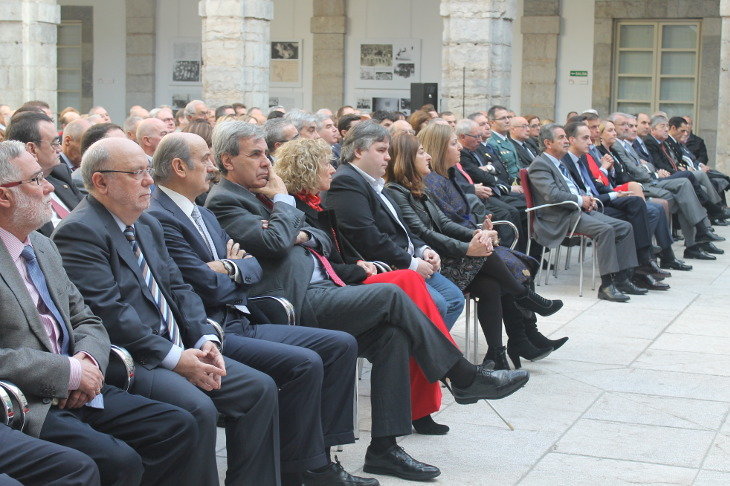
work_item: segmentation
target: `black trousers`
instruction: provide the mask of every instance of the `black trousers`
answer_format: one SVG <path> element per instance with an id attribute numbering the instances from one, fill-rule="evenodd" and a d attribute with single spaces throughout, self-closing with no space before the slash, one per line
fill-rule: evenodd
<path id="1" fill-rule="evenodd" d="M 605 203 L 604 214 L 611 217 L 625 221 L 631 224 L 634 234 L 634 241 L 637 252 L 637 256 L 640 264 L 647 263 L 650 256 L 649 248 L 652 244 L 652 236 L 650 232 L 648 215 L 645 201 L 641 198 L 636 196 L 624 196 Z"/>
<path id="2" fill-rule="evenodd" d="M 0 424 L 0 486 L 43 486 L 51 484 L 59 486 L 96 486 L 100 484 L 100 478 L 97 466 L 90 457 L 76 450 L 29 436 Z"/>
<path id="3" fill-rule="evenodd" d="M 450 342 L 420 310 L 402 289 L 395 285 L 385 283 L 338 287 L 328 280 L 309 285 L 306 297 L 314 314 L 303 313 L 302 321 L 322 328 L 342 330 L 352 335 L 357 339 L 360 355 L 372 363 L 371 381 L 372 437 L 409 435 L 412 431 L 410 401 L 409 357 L 413 356 L 431 383 L 441 379 L 462 356 L 461 352 Z"/>
<path id="4" fill-rule="evenodd" d="M 281 468 L 284 473 L 292 473 L 322 467 L 328 463 L 324 447 L 354 442 L 353 423 L 353 407 L 355 374 L 357 355 L 357 343 L 354 337 L 344 332 L 303 327 L 274 324 L 249 325 L 244 316 L 226 324 L 226 336 L 223 349 L 225 355 L 264 373 L 274 379 L 278 388 L 279 418 L 281 453 Z"/>
<path id="5" fill-rule="evenodd" d="M 51 407 L 43 424 L 40 435 L 41 439 L 78 450 L 92 458 L 98 467 L 102 483 L 106 485 L 133 485 L 140 484 L 177 486 L 182 479 L 184 466 L 191 460 L 198 436 L 193 418 L 189 413 L 179 408 L 125 392 L 109 385 L 103 387 L 104 409 L 97 409 L 85 406 L 74 409 L 60 409 L 55 406 Z"/>
<path id="6" fill-rule="evenodd" d="M 227 374 L 222 379 L 221 388 L 207 393 L 193 385 L 182 376 L 172 371 L 162 368 L 147 369 L 137 364 L 136 378 L 132 389 L 134 393 L 177 406 L 190 412 L 197 423 L 198 435 L 194 457 L 179 469 L 183 477 L 174 485 L 219 485 L 215 453 L 216 439 L 216 426 L 218 411 L 225 416 L 227 459 L 226 485 L 249 485 L 253 486 L 276 485 L 280 481 L 277 388 L 272 378 L 263 373 L 228 358 L 224 357 Z"/>
<path id="7" fill-rule="evenodd" d="M 526 231 L 522 229 L 523 224 L 520 214 L 520 210 L 510 203 L 508 197 L 512 196 L 501 196 L 499 197 L 494 196 L 482 201 L 488 212 L 492 214 L 492 221 L 505 220 L 512 222 L 520 231 L 520 235 L 526 235 Z M 498 226 L 494 228 L 498 231 L 500 239 L 503 245 L 510 246 L 514 240 L 514 234 L 512 230 L 503 226 Z"/>

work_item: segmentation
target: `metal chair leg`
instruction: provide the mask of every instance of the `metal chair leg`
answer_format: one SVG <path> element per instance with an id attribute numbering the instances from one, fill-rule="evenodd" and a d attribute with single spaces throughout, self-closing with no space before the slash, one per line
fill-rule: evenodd
<path id="1" fill-rule="evenodd" d="M 545 264 L 545 260 L 544 259 L 546 250 L 544 246 L 542 248 L 540 261 L 539 264 L 538 269 L 536 273 L 534 281 L 536 285 L 536 286 L 540 286 L 540 281 L 541 273 L 543 270 L 543 265 Z"/>
<path id="2" fill-rule="evenodd" d="M 579 297 L 583 296 L 582 288 L 583 286 L 583 265 L 585 258 L 585 238 L 581 236 L 580 248 L 579 265 Z"/>
<path id="3" fill-rule="evenodd" d="M 567 250 L 566 251 L 565 270 L 567 271 L 569 268 L 570 258 L 571 256 L 572 246 L 568 246 Z"/>
<path id="4" fill-rule="evenodd" d="M 550 273 L 550 265 L 553 258 L 553 256 L 557 251 L 558 250 L 553 250 L 548 254 L 548 258 L 546 264 L 546 268 L 544 272 L 545 274 L 544 281 L 544 285 L 548 286 L 548 281 Z"/>
<path id="5" fill-rule="evenodd" d="M 596 258 L 595 245 L 596 244 L 592 245 L 592 256 L 591 254 L 592 262 L 592 285 L 591 289 L 594 290 L 596 289 Z"/>
<path id="6" fill-rule="evenodd" d="M 562 251 L 562 245 L 558 246 L 557 251 L 555 258 L 554 264 L 553 273 L 554 278 L 557 278 L 561 251 Z"/>
<path id="7" fill-rule="evenodd" d="M 468 360 L 470 359 L 471 341 L 471 303 L 470 294 L 466 293 L 464 295 L 466 300 L 465 331 L 465 346 L 463 354 Z"/>
<path id="8" fill-rule="evenodd" d="M 470 361 L 473 363 L 477 363 L 478 359 L 478 354 L 479 336 L 480 326 L 478 320 L 478 314 L 477 310 L 479 299 L 478 297 L 472 297 L 473 311 L 472 334 L 473 346 L 473 359 Z"/>

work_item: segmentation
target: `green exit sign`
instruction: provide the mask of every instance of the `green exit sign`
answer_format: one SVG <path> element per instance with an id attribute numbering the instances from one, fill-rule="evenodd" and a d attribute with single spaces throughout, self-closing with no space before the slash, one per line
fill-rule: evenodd
<path id="1" fill-rule="evenodd" d="M 582 70 L 571 70 L 570 72 L 570 76 L 573 77 L 587 77 L 588 75 L 588 71 Z"/>

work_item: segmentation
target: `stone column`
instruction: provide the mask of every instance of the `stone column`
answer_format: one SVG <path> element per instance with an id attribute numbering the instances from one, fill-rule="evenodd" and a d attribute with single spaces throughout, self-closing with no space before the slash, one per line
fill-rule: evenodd
<path id="1" fill-rule="evenodd" d="M 126 108 L 138 104 L 150 109 L 155 106 L 155 54 L 156 48 L 155 21 L 156 11 L 154 2 L 146 0 L 126 0 Z"/>
<path id="2" fill-rule="evenodd" d="M 27 100 L 42 100 L 49 103 L 53 112 L 56 112 L 57 96 L 56 92 L 57 86 L 57 26 L 60 22 L 60 9 L 55 0 L 18 0 L 11 2 L 5 2 L 0 9 L 0 65 L 5 67 L 0 73 L 0 102 L 16 108 Z"/>
<path id="3" fill-rule="evenodd" d="M 202 75 L 204 100 L 211 106 L 241 101 L 249 107 L 256 106 L 266 109 L 268 105 L 268 96 L 270 47 L 270 22 L 273 17 L 273 0 L 200 0 L 199 5 L 199 14 L 202 18 L 202 50 L 203 60 Z"/>
<path id="4" fill-rule="evenodd" d="M 510 86 L 512 47 L 512 31 L 513 21 L 516 10 L 516 0 L 441 0 L 440 13 L 443 19 L 442 64 L 442 79 L 439 87 L 441 100 L 440 110 L 450 110 L 460 116 L 479 110 L 484 110 L 494 104 L 510 105 Z"/>
<path id="5" fill-rule="evenodd" d="M 727 134 L 730 129 L 730 0 L 720 0 L 721 31 L 720 64 L 719 75 L 719 86 L 718 90 L 719 94 L 718 108 L 717 131 L 718 134 Z M 716 145 L 715 168 L 726 173 L 730 172 L 730 137 L 718 135 Z"/>
<path id="6" fill-rule="evenodd" d="M 313 16 L 311 20 L 311 31 L 313 35 L 313 58 L 312 109 L 316 110 L 325 107 L 335 110 L 344 103 L 345 42 L 346 22 L 345 0 L 313 0 Z"/>
<path id="7" fill-rule="evenodd" d="M 535 113 L 543 118 L 554 118 L 556 104 L 558 36 L 560 32 L 560 0 L 524 0 L 524 15 L 521 20 L 523 43 L 522 61 L 523 65 L 522 72 L 521 113 Z"/>

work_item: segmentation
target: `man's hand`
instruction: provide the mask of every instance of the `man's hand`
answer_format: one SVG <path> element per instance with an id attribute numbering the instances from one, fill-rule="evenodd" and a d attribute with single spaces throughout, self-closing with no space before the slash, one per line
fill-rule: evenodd
<path id="1" fill-rule="evenodd" d="M 223 377 L 226 374 L 224 358 L 219 349 L 213 341 L 207 341 L 202 345 L 201 350 L 207 353 L 206 356 L 202 357 L 202 361 L 208 364 L 215 366 L 224 372 Z M 219 389 L 221 385 L 221 376 L 216 375 L 211 376 L 216 379 Z"/>
<path id="2" fill-rule="evenodd" d="M 475 194 L 478 198 L 486 199 L 492 196 L 493 192 L 491 188 L 480 183 L 476 183 L 478 184 L 474 184 Z"/>
<path id="3" fill-rule="evenodd" d="M 77 390 L 90 397 L 90 400 L 100 393 L 103 383 L 104 377 L 96 364 L 84 353 L 78 353 L 72 357 L 81 363 L 82 372 L 78 389 Z"/>
<path id="4" fill-rule="evenodd" d="M 226 245 L 227 255 L 226 259 L 242 259 L 247 254 L 244 250 L 240 248 L 240 244 L 235 242 L 231 239 L 229 239 Z"/>
<path id="5" fill-rule="evenodd" d="M 701 171 L 706 173 L 710 171 L 710 167 L 704 164 L 700 164 L 699 166 Z"/>
<path id="6" fill-rule="evenodd" d="M 440 257 L 438 253 L 431 249 L 424 249 L 422 256 L 426 261 L 432 265 L 435 272 L 440 270 L 441 262 Z"/>
<path id="7" fill-rule="evenodd" d="M 205 349 L 208 344 L 215 346 L 213 343 L 207 342 L 203 345 L 203 350 L 193 349 L 187 349 L 182 352 L 180 359 L 177 365 L 173 370 L 201 389 L 206 391 L 210 391 L 220 388 L 220 377 L 226 374 L 224 367 L 221 368 L 211 363 L 211 358 Z"/>
<path id="8" fill-rule="evenodd" d="M 224 265 L 222 261 L 218 260 L 214 260 L 216 261 L 207 262 L 206 264 L 214 271 L 221 274 L 228 275 L 228 272 Z"/>
<path id="9" fill-rule="evenodd" d="M 519 185 L 512 185 L 511 188 L 511 192 L 514 193 L 518 194 L 522 194 L 524 193 L 524 189 Z"/>
<path id="10" fill-rule="evenodd" d="M 583 201 L 581 206 L 583 210 L 588 211 L 590 211 L 593 207 L 594 203 L 593 202 L 593 198 L 589 196 L 585 195 L 582 196 L 582 201 Z"/>
<path id="11" fill-rule="evenodd" d="M 617 197 L 625 197 L 632 196 L 634 192 L 630 191 L 616 191 L 617 193 Z"/>
<path id="12" fill-rule="evenodd" d="M 262 194 L 271 199 L 278 194 L 287 194 L 287 190 L 285 185 L 283 181 L 274 171 L 272 166 L 269 173 L 269 179 L 267 183 L 264 187 L 251 189 L 252 192 Z"/>
<path id="13" fill-rule="evenodd" d="M 432 264 L 420 258 L 416 258 L 418 265 L 415 271 L 420 274 L 424 279 L 429 279 L 434 272 Z"/>
<path id="14" fill-rule="evenodd" d="M 367 277 L 377 274 L 377 269 L 375 265 L 371 262 L 361 260 L 357 260 L 356 264 L 365 270 Z"/>
<path id="15" fill-rule="evenodd" d="M 79 408 L 83 406 L 87 403 L 93 399 L 79 390 L 75 390 L 70 393 L 68 398 L 60 400 L 58 404 L 58 408 L 63 409 L 72 409 Z"/>
<path id="16" fill-rule="evenodd" d="M 300 244 L 306 242 L 310 239 L 310 235 L 306 232 L 300 230 L 298 234 L 296 239 L 295 244 Z"/>
<path id="17" fill-rule="evenodd" d="M 663 169 L 659 169 L 657 172 L 658 177 L 661 178 L 665 178 L 670 176 L 671 174 L 667 171 Z"/>

